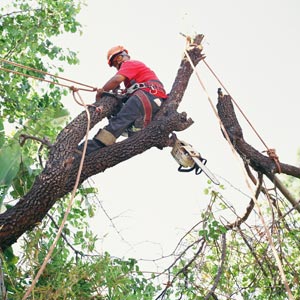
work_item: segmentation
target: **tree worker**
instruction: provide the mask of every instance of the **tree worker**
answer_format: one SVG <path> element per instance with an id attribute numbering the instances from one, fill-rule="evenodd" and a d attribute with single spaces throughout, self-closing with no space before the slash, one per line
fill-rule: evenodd
<path id="1" fill-rule="evenodd" d="M 167 98 L 167 95 L 162 84 L 154 72 L 142 62 L 135 60 L 131 60 L 127 50 L 122 46 L 115 46 L 108 51 L 107 55 L 108 65 L 117 69 L 117 73 L 100 88 L 97 91 L 96 100 L 99 100 L 103 92 L 107 92 L 114 91 L 120 88 L 121 83 L 123 83 L 128 100 L 124 103 L 118 113 L 109 119 L 109 123 L 94 136 L 93 140 L 89 140 L 87 151 L 88 154 L 102 147 L 112 145 L 120 135 L 127 131 L 128 136 L 136 131 L 141 129 L 148 125 L 151 121 L 154 115 L 158 112 L 163 100 Z"/>

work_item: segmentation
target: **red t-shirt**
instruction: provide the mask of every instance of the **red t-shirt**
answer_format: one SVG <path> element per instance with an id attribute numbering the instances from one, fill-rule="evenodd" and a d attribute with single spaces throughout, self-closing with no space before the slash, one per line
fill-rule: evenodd
<path id="1" fill-rule="evenodd" d="M 123 62 L 120 69 L 118 70 L 117 74 L 119 74 L 125 76 L 126 78 L 124 83 L 126 88 L 130 87 L 134 82 L 138 83 L 141 83 L 146 82 L 150 80 L 159 80 L 155 73 L 148 67 L 143 63 L 139 61 L 133 60 L 129 60 Z"/>

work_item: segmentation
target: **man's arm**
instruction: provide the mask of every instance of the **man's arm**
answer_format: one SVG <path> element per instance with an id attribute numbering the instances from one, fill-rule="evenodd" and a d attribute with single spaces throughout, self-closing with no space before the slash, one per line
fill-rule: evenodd
<path id="1" fill-rule="evenodd" d="M 104 91 L 107 92 L 108 92 L 117 88 L 126 78 L 125 76 L 118 74 L 117 74 L 111 78 L 103 87 L 98 89 L 97 91 L 96 100 L 99 100 L 101 96 L 101 95 Z"/>

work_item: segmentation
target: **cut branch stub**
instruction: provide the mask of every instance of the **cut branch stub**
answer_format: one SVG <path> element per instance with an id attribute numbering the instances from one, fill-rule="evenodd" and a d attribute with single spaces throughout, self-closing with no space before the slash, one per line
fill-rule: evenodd
<path id="1" fill-rule="evenodd" d="M 245 164 L 249 164 L 254 170 L 267 176 L 282 193 L 286 198 L 299 213 L 300 211 L 300 207 L 298 202 L 289 194 L 282 187 L 279 181 L 274 174 L 278 172 L 278 168 L 276 162 L 271 158 L 264 155 L 255 149 L 244 140 L 242 130 L 237 120 L 231 98 L 229 95 L 219 95 L 218 99 L 217 108 L 219 116 L 224 127 L 233 146 L 243 160 Z M 279 162 L 281 171 L 281 173 L 295 177 L 300 178 L 300 168 Z"/>
<path id="2" fill-rule="evenodd" d="M 266 175 L 274 174 L 278 172 L 276 163 L 273 159 L 269 157 L 264 155 L 255 149 L 244 140 L 242 130 L 238 122 L 231 99 L 230 95 L 225 95 L 223 96 L 219 96 L 218 99 L 217 110 L 223 125 L 234 147 L 245 162 L 249 163 L 249 164 L 253 169 Z M 300 168 L 289 165 L 280 162 L 281 172 L 285 174 L 300 178 Z"/>
<path id="3" fill-rule="evenodd" d="M 187 57 L 185 55 L 182 60 L 175 79 L 167 100 L 165 102 L 162 109 L 156 116 L 156 118 L 160 118 L 163 115 L 165 115 L 177 109 L 179 105 L 182 100 L 190 78 L 193 72 L 193 68 L 190 63 Z M 195 67 L 203 58 L 205 57 L 202 53 L 202 48 L 201 43 L 205 35 L 200 34 L 195 37 L 193 43 L 187 51 Z"/>

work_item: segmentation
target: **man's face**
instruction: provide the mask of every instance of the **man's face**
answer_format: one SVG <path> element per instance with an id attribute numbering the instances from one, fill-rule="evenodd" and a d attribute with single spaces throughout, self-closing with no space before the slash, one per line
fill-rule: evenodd
<path id="1" fill-rule="evenodd" d="M 112 62 L 112 66 L 116 68 L 118 71 L 120 68 L 121 64 L 123 60 L 123 59 L 122 55 L 117 55 L 113 60 Z"/>

